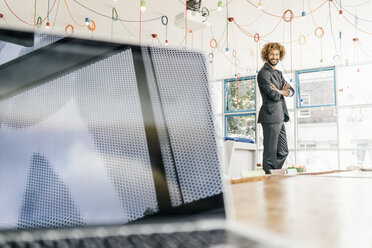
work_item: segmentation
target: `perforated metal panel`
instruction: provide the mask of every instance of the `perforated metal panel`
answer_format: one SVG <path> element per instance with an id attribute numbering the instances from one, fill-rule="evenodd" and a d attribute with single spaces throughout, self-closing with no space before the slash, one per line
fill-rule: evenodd
<path id="1" fill-rule="evenodd" d="M 101 224 L 126 223 L 158 211 L 158 205 L 152 168 L 148 147 L 153 144 L 147 142 L 132 52 L 128 49 L 19 94 L 0 102 L 0 229 L 15 228 L 62 227 Z M 172 206 L 177 206 L 221 193 L 222 185 L 207 82 L 207 73 L 202 56 L 198 53 L 152 48 L 142 50 L 153 110 Z"/>
<path id="2" fill-rule="evenodd" d="M 203 56 L 199 53 L 194 52 L 177 50 L 156 48 L 150 48 L 154 64 L 154 68 L 165 118 L 165 121 L 169 131 L 170 142 L 172 147 L 175 160 L 175 166 L 179 176 L 181 189 L 185 203 L 190 202 L 220 193 L 222 189 L 221 175 L 219 158 L 216 147 L 215 132 L 208 85 L 208 77 Z"/>
<path id="3" fill-rule="evenodd" d="M 142 52 L 145 64 L 145 68 L 148 81 L 151 99 L 156 123 L 157 127 L 161 150 L 163 157 L 163 161 L 172 203 L 173 206 L 178 206 L 182 204 L 182 198 L 180 188 L 179 181 L 174 161 L 174 159 L 170 145 L 168 132 L 164 117 L 164 113 L 161 100 L 159 95 L 158 86 L 156 81 L 154 77 L 154 73 L 151 60 L 150 54 L 147 48 L 142 48 Z"/>

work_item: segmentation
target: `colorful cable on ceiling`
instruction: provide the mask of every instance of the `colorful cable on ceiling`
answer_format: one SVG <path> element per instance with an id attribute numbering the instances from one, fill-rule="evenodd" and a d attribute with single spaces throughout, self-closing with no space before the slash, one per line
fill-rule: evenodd
<path id="1" fill-rule="evenodd" d="M 234 65 L 234 74 L 236 78 L 239 78 L 240 73 L 237 72 L 237 65 L 240 64 L 240 59 L 238 57 L 238 53 L 236 49 L 238 46 L 238 45 L 234 29 L 234 26 L 231 26 L 231 31 L 234 43 L 234 45 L 235 49 L 233 49 L 231 55 L 233 59 Z M 230 23 L 233 19 L 231 16 L 229 19 Z"/>
<path id="2" fill-rule="evenodd" d="M 66 0 L 64 0 L 65 5 L 72 20 L 75 24 L 75 25 L 79 27 L 83 27 L 88 26 L 89 22 L 89 19 L 85 21 L 87 22 L 84 24 L 80 24 L 76 21 L 72 15 L 69 7 Z"/>
<path id="3" fill-rule="evenodd" d="M 340 4 L 339 2 L 340 7 L 340 11 L 344 10 L 345 12 L 354 17 L 354 14 L 347 10 L 348 9 L 342 8 L 341 7 L 341 0 L 340 0 Z M 358 18 L 359 20 L 367 22 L 372 22 L 372 18 L 371 20 L 359 17 Z M 343 4 L 344 6 L 346 5 L 344 4 Z M 337 4 L 337 1 L 336 2 Z"/>
<path id="4" fill-rule="evenodd" d="M 91 32 L 95 31 L 96 27 L 96 26 L 95 22 L 91 19 L 89 19 L 89 25 L 88 23 L 87 27 Z"/>
<path id="5" fill-rule="evenodd" d="M 49 15 L 48 15 L 50 7 L 50 0 L 48 0 L 48 3 L 47 16 L 46 29 L 49 29 L 50 28 Z"/>
<path id="6" fill-rule="evenodd" d="M 260 37 L 259 33 L 256 33 L 254 36 L 254 40 L 256 43 L 256 72 L 257 74 L 259 70 L 257 69 L 259 69 L 258 66 L 258 61 L 259 47 Z"/>
<path id="7" fill-rule="evenodd" d="M 7 1 L 5 0 L 4 1 L 4 2 L 9 10 L 17 19 L 26 24 L 32 26 L 36 26 L 36 2 L 35 0 L 35 5 L 34 20 L 34 24 L 29 23 L 25 21 L 21 18 L 15 14 L 15 13 L 10 7 Z M 56 2 L 56 0 L 55 0 L 50 10 L 47 15 L 42 21 L 43 22 L 47 19 L 54 7 Z"/>
<path id="8" fill-rule="evenodd" d="M 344 16 L 346 15 L 342 15 L 343 18 L 350 24 L 355 28 L 360 31 L 368 35 L 372 35 L 372 33 L 359 28 L 359 27 L 354 24 L 349 20 Z M 334 2 L 333 0 L 332 2 L 333 4 L 338 11 L 341 11 L 341 6 L 339 9 Z"/>
<path id="9" fill-rule="evenodd" d="M 358 64 L 358 43 L 359 39 L 360 38 L 356 37 L 352 39 L 354 46 L 354 64 Z M 360 72 L 359 66 L 357 69 L 357 72 Z"/>
<path id="10" fill-rule="evenodd" d="M 58 2 L 56 12 L 54 19 L 52 28 L 50 32 L 52 32 L 55 26 L 55 24 L 59 11 L 60 1 L 62 0 L 58 0 Z"/>
<path id="11" fill-rule="evenodd" d="M 121 22 L 119 18 L 119 23 L 123 26 L 124 30 L 125 28 L 126 30 L 130 35 L 131 33 L 131 35 L 136 41 L 138 38 L 138 37 L 132 33 L 122 21 Z"/>
<path id="12" fill-rule="evenodd" d="M 165 43 L 166 47 L 168 44 L 168 17 L 165 15 L 161 17 L 161 22 L 163 26 L 164 24 L 166 31 L 166 33 L 165 38 L 166 36 Z"/>
<path id="13" fill-rule="evenodd" d="M 328 12 L 329 10 L 330 22 L 331 34 L 335 50 L 336 54 L 335 56 L 334 54 L 333 61 L 336 62 L 335 58 L 337 58 L 338 56 L 338 58 L 337 62 L 339 59 L 339 55 L 338 55 L 339 53 L 336 43 L 334 36 L 333 27 L 333 21 L 331 13 L 331 6 L 329 1 L 329 8 Z"/>
<path id="14" fill-rule="evenodd" d="M 74 27 L 73 26 L 69 24 L 69 26 L 68 24 L 65 28 L 65 33 L 68 35 L 73 35 L 74 31 Z"/>
<path id="15" fill-rule="evenodd" d="M 304 7 L 305 3 L 304 5 L 304 0 L 302 0 L 302 9 L 301 16 L 304 20 L 306 17 L 306 13 Z"/>
<path id="16" fill-rule="evenodd" d="M 264 13 L 269 15 L 272 16 L 279 18 L 281 18 L 283 17 L 278 15 L 272 14 L 264 10 L 258 6 L 257 6 L 249 0 L 245 0 L 250 4 Z M 329 0 L 325 0 L 323 3 L 316 8 L 309 13 L 312 13 L 316 11 L 322 7 L 326 2 L 331 1 Z M 295 18 L 299 18 L 303 16 L 301 15 L 297 16 L 292 17 Z"/>
<path id="17" fill-rule="evenodd" d="M 36 11 L 37 1 L 35 0 L 34 3 L 35 1 L 34 12 L 34 29 L 36 25 L 37 25 L 36 22 Z"/>
<path id="18" fill-rule="evenodd" d="M 113 6 L 112 10 L 112 14 L 111 29 L 111 41 L 113 38 L 113 34 L 114 22 L 116 22 L 119 18 L 117 11 Z"/>
<path id="19" fill-rule="evenodd" d="M 323 61 L 323 44 L 322 46 L 323 42 L 324 30 L 322 27 L 317 27 L 314 32 L 315 36 L 320 39 L 320 63 L 324 62 Z"/>
<path id="20" fill-rule="evenodd" d="M 112 17 L 101 13 L 90 8 L 82 4 L 78 1 L 76 0 L 72 0 L 76 3 L 82 7 L 94 13 L 103 17 L 111 19 Z M 158 20 L 162 17 L 160 16 L 158 17 L 149 19 L 141 20 L 141 22 L 149 22 Z M 124 22 L 131 22 L 136 23 L 140 21 L 136 20 L 128 20 L 119 18 L 118 20 Z M 142 1 L 145 3 L 143 0 Z"/>
<path id="21" fill-rule="evenodd" d="M 306 37 L 302 34 L 300 34 L 298 40 L 300 47 L 300 70 L 302 71 L 303 66 L 302 61 L 303 61 L 302 58 L 302 47 L 306 42 Z"/>
<path id="22" fill-rule="evenodd" d="M 290 24 L 290 48 L 291 58 L 290 63 L 291 73 L 293 70 L 293 59 L 292 38 L 292 21 L 294 17 L 294 14 L 292 10 L 288 9 L 283 13 L 282 19 Z M 294 81 L 293 80 L 291 76 L 290 82 Z"/>
<path id="23" fill-rule="evenodd" d="M 36 27 L 38 27 L 39 28 L 42 24 L 42 18 L 39 16 L 37 19 L 36 23 Z"/>
<path id="24" fill-rule="evenodd" d="M 229 33 L 229 21 L 230 23 L 228 12 L 228 0 L 226 0 L 226 45 L 225 52 L 228 53 L 229 51 L 228 37 Z"/>
<path id="25" fill-rule="evenodd" d="M 210 25 L 210 29 L 212 36 L 212 38 L 210 42 L 211 47 L 215 50 L 216 48 L 233 66 L 234 64 L 234 62 L 230 60 L 230 59 L 226 54 L 226 53 L 221 50 L 220 46 L 220 42 L 224 36 L 224 35 L 226 31 L 226 26 L 223 33 L 222 34 L 219 42 L 216 42 L 216 40 L 211 26 Z M 208 54 L 208 57 L 213 59 L 214 55 L 214 50 L 213 52 Z M 242 70 L 244 70 L 246 69 L 241 67 L 237 66 L 236 67 Z M 213 44 L 213 48 L 212 46 L 211 44 Z M 223 48 L 223 45 L 222 46 Z"/>

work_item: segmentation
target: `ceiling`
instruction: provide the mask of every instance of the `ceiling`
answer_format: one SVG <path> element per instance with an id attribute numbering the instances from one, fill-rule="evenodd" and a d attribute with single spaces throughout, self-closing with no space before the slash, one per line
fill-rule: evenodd
<path id="1" fill-rule="evenodd" d="M 187 35 L 187 42 L 185 38 L 185 30 L 174 24 L 175 16 L 185 10 L 185 0 L 146 0 L 146 11 L 140 14 L 140 0 L 103 0 L 99 1 L 77 0 L 36 0 L 32 1 L 16 0 L 0 0 L 0 13 L 4 16 L 0 20 L 1 27 L 19 29 L 36 29 L 42 32 L 49 32 L 66 35 L 65 28 L 69 25 L 74 27 L 73 36 L 117 41 L 137 44 L 164 45 L 167 38 L 171 47 L 202 50 L 207 55 L 213 53 L 213 63 L 210 63 L 214 79 L 232 77 L 236 74 L 241 75 L 253 74 L 262 65 L 262 61 L 257 55 L 263 44 L 269 41 L 278 41 L 285 45 L 287 52 L 287 56 L 282 64 L 282 70 L 291 70 L 317 67 L 331 65 L 345 64 L 360 63 L 371 60 L 372 50 L 369 46 L 372 36 L 372 0 L 343 0 L 341 4 L 344 13 L 341 18 L 338 12 L 340 7 L 340 0 L 261 0 L 262 9 L 257 9 L 259 0 L 230 0 L 226 8 L 226 0 L 223 1 L 223 8 L 221 12 L 216 11 L 218 0 L 208 0 L 202 1 L 202 6 L 210 10 L 208 21 L 211 26 L 202 30 L 195 30 Z M 94 31 L 89 30 L 85 24 L 85 18 L 92 20 L 96 26 Z M 214 37 L 218 42 L 218 46 L 215 50 L 210 46 L 210 42 Z M 162 25 L 161 16 L 168 16 L 168 26 Z M 113 7 L 116 11 L 118 20 L 112 20 Z M 39 16 L 43 22 L 40 27 L 35 27 Z M 253 36 L 257 32 L 260 36 L 260 40 L 256 43 Z M 227 17 L 234 17 L 234 22 L 230 22 L 227 29 Z M 302 10 L 306 12 L 306 19 L 300 18 Z M 295 18 L 289 21 L 289 14 L 291 10 Z M 50 24 L 50 29 L 46 31 L 45 26 L 48 20 Z M 286 10 L 288 18 L 281 18 Z M 224 52 L 228 43 L 229 53 Z M 67 32 L 71 33 L 71 27 L 67 27 Z M 151 34 L 157 34 L 157 38 L 153 38 Z M 325 34 L 320 37 L 322 28 Z M 318 38 L 314 33 L 318 29 Z M 338 38 L 341 30 L 342 39 Z"/>

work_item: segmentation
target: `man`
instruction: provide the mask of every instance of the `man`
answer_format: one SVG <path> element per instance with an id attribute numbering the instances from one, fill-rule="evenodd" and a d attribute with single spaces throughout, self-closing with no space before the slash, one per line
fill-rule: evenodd
<path id="1" fill-rule="evenodd" d="M 275 69 L 276 65 L 285 57 L 285 49 L 280 43 L 266 43 L 261 52 L 261 57 L 265 63 L 259 72 L 257 78 L 258 84 L 262 98 L 262 106 L 259 113 L 258 121 L 263 127 L 264 146 L 263 157 L 263 168 L 268 175 L 271 169 L 281 169 L 288 155 L 288 150 L 286 134 L 284 122 L 289 122 L 289 115 L 284 97 L 293 96 L 294 90 L 285 80 L 281 72 Z"/>

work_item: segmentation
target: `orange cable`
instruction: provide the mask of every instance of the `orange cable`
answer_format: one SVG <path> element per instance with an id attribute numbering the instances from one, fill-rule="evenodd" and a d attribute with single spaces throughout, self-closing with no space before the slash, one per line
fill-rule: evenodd
<path id="1" fill-rule="evenodd" d="M 64 28 L 66 34 L 68 34 L 68 30 L 70 27 L 71 31 L 71 36 L 74 32 L 74 27 L 73 26 L 69 24 L 69 25 L 66 26 L 65 29 Z"/>
<path id="2" fill-rule="evenodd" d="M 278 27 L 282 20 L 281 18 L 279 21 L 272 31 L 264 35 L 260 35 L 261 38 L 265 37 L 269 35 L 274 32 L 277 27 Z"/>
<path id="3" fill-rule="evenodd" d="M 310 0 L 308 0 L 308 4 L 310 13 L 314 24 L 317 28 L 319 26 L 315 21 L 313 14 L 311 12 Z"/>
<path id="4" fill-rule="evenodd" d="M 87 25 L 87 27 L 90 31 L 94 32 L 92 31 L 95 31 L 96 27 L 96 25 L 94 21 L 90 19 L 89 21 L 89 25 Z M 92 23 L 92 27 L 91 25 Z"/>
<path id="5" fill-rule="evenodd" d="M 234 22 L 237 26 L 239 29 L 240 30 L 246 35 L 250 37 L 254 38 L 254 35 L 250 33 L 238 24 L 237 24 L 235 20 Z M 311 32 L 310 32 L 306 35 L 304 36 L 306 37 L 310 36 L 313 32 L 312 30 Z M 284 44 L 289 43 L 294 41 L 284 41 L 282 43 Z M 272 41 L 265 39 L 261 39 L 264 41 L 268 42 L 272 42 Z"/>
<path id="6" fill-rule="evenodd" d="M 185 40 L 186 36 L 184 36 L 182 40 L 178 46 L 177 47 L 177 48 L 180 47 Z"/>
<path id="7" fill-rule="evenodd" d="M 161 47 L 162 45 L 158 37 L 155 38 L 158 40 L 158 41 L 160 45 Z"/>
<path id="8" fill-rule="evenodd" d="M 7 7 L 10 11 L 17 19 L 26 24 L 31 26 L 35 26 L 37 24 L 31 24 L 25 21 L 15 14 L 8 4 L 6 0 L 4 0 L 5 3 Z M 41 23 L 45 21 L 48 17 L 53 9 L 57 0 L 55 0 L 50 10 L 47 15 L 42 21 Z"/>
<path id="9" fill-rule="evenodd" d="M 66 6 L 69 14 L 71 18 L 76 25 L 80 27 L 84 27 L 87 25 L 82 25 L 76 22 L 76 21 L 73 17 L 71 13 L 66 0 L 64 0 Z"/>

